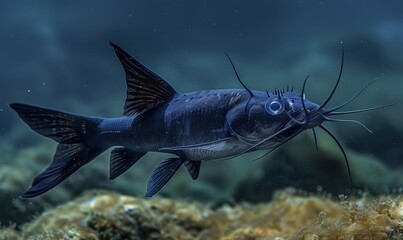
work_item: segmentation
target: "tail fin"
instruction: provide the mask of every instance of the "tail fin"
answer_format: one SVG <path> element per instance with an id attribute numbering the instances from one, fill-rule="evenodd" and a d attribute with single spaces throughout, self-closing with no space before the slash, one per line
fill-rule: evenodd
<path id="1" fill-rule="evenodd" d="M 105 150 L 102 146 L 96 145 L 95 140 L 95 135 L 97 132 L 97 125 L 100 119 L 76 115 L 29 105 L 18 103 L 14 103 L 9 106 L 17 112 L 21 119 L 35 131 L 40 134 L 54 140 L 59 143 L 52 162 L 49 167 L 38 176 L 34 180 L 31 187 L 19 197 L 26 198 L 32 198 L 48 191 L 57 185 L 81 167 L 89 162 Z"/>

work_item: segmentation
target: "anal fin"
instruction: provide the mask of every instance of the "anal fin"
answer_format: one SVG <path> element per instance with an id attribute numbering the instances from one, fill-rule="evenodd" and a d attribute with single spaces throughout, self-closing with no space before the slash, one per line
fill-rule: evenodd
<path id="1" fill-rule="evenodd" d="M 115 179 L 126 171 L 134 164 L 143 156 L 144 156 L 146 152 L 136 152 L 126 148 L 122 147 L 117 147 L 112 150 L 110 160 L 110 179 Z"/>
<path id="2" fill-rule="evenodd" d="M 156 194 L 158 191 L 162 189 L 173 176 L 177 171 L 182 164 L 183 164 L 183 160 L 180 158 L 167 158 L 159 163 L 153 171 L 151 176 L 149 179 L 147 186 L 147 191 L 145 195 L 146 198 L 149 198 Z"/>

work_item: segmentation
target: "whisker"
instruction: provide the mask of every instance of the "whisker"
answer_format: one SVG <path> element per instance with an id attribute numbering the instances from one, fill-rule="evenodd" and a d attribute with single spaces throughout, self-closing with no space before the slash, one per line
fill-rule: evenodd
<path id="1" fill-rule="evenodd" d="M 245 107 L 244 112 L 246 113 L 248 105 L 252 98 L 255 97 L 251 90 L 244 84 L 240 78 L 240 77 L 233 62 L 227 53 L 228 52 L 224 52 L 230 63 L 237 78 L 240 84 L 246 89 L 250 96 Z"/>
<path id="2" fill-rule="evenodd" d="M 350 103 L 354 100 L 367 88 L 375 82 L 375 80 L 374 80 L 370 82 L 357 92 L 354 96 L 344 103 L 338 106 L 334 107 L 330 109 L 325 109 L 324 113 L 326 114 L 331 112 L 335 111 L 344 107 Z"/>
<path id="3" fill-rule="evenodd" d="M 244 112 L 246 115 L 247 109 L 252 98 L 253 97 L 249 97 L 244 109 Z"/>
<path id="4" fill-rule="evenodd" d="M 253 145 L 245 150 L 235 155 L 229 157 L 219 158 L 222 160 L 228 160 L 234 158 L 251 151 L 268 141 L 269 141 L 276 137 L 280 134 L 288 130 L 293 127 L 295 126 L 291 125 L 289 126 L 284 128 L 276 132 L 270 136 Z M 230 126 L 229 126 L 230 128 L 232 127 Z"/>
<path id="5" fill-rule="evenodd" d="M 263 158 L 271 153 L 275 150 L 289 141 L 295 137 L 303 131 L 303 129 L 300 129 L 299 131 L 290 137 L 286 140 L 282 142 L 278 145 L 271 149 L 267 152 L 265 153 L 261 156 L 257 158 L 252 160 L 252 162 L 254 162 Z"/>
<path id="6" fill-rule="evenodd" d="M 261 145 L 270 140 L 289 129 L 293 126 L 291 124 L 290 126 L 286 127 L 281 130 L 278 131 L 272 135 L 264 139 L 252 146 L 246 150 L 244 151 L 247 152 L 248 152 L 252 150 Z"/>
<path id="7" fill-rule="evenodd" d="M 319 151 L 318 144 L 316 132 L 314 128 L 310 128 L 312 129 L 312 131 L 314 138 L 315 147 L 318 153 Z"/>
<path id="8" fill-rule="evenodd" d="M 341 65 L 339 73 L 338 78 L 334 87 L 331 93 L 321 106 L 319 108 L 317 111 L 321 111 L 327 104 L 333 96 L 339 84 L 343 70 L 344 64 L 344 49 L 345 48 L 341 47 L 342 53 Z"/>
<path id="9" fill-rule="evenodd" d="M 255 97 L 251 90 L 247 87 L 246 86 L 242 81 L 240 78 L 235 66 L 231 59 L 227 53 L 228 52 L 224 52 L 229 61 L 238 80 L 241 85 L 246 89 L 250 96 L 250 98 Z"/>
<path id="10" fill-rule="evenodd" d="M 371 133 L 373 133 L 373 131 L 371 130 L 366 126 L 362 123 L 356 120 L 344 119 L 337 119 L 329 118 L 324 116 L 324 118 L 326 121 L 335 122 L 349 122 L 357 124 L 361 126 L 367 131 Z"/>
<path id="11" fill-rule="evenodd" d="M 306 108 L 304 100 L 305 89 L 306 83 L 309 77 L 309 75 L 306 75 L 308 76 L 304 79 L 303 86 L 302 88 L 300 98 L 301 96 L 301 101 L 304 111 L 306 117 L 309 118 L 309 114 Z"/>
<path id="12" fill-rule="evenodd" d="M 292 117 L 288 111 L 285 111 L 287 115 L 291 120 L 300 125 L 303 125 L 307 122 L 305 121 L 299 121 L 293 117 Z"/>
<path id="13" fill-rule="evenodd" d="M 334 112 L 325 113 L 326 116 L 341 115 L 357 113 L 366 112 L 380 109 L 396 105 L 398 103 L 393 103 L 391 104 L 382 105 L 368 108 L 367 108 L 355 110 L 346 111 Z"/>
<path id="14" fill-rule="evenodd" d="M 319 125 L 319 127 L 327 133 L 337 144 L 340 150 L 341 150 L 344 157 L 348 172 L 351 183 L 353 183 L 351 173 L 349 164 L 347 156 L 341 144 L 340 143 L 331 131 L 324 126 L 323 125 Z"/>

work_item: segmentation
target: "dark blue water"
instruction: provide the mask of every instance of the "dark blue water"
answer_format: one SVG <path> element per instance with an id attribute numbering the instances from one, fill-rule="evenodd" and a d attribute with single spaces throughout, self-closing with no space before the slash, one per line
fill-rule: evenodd
<path id="1" fill-rule="evenodd" d="M 124 72 L 108 42 L 115 42 L 168 82 L 179 92 L 195 91 L 205 89 L 241 88 L 223 51 L 230 54 L 244 82 L 251 89 L 273 91 L 291 84 L 299 92 L 305 76 L 310 75 L 306 93 L 308 99 L 320 103 L 329 95 L 337 77 L 341 61 L 341 45 L 345 51 L 344 71 L 340 85 L 329 105 L 335 106 L 347 100 L 369 81 L 377 80 L 358 100 L 348 106 L 348 110 L 392 103 L 399 103 L 387 109 L 349 116 L 366 124 L 374 133 L 370 134 L 358 125 L 344 123 L 328 124 L 344 147 L 350 159 L 355 185 L 351 187 L 341 154 L 336 145 L 324 133 L 318 133 L 319 153 L 315 150 L 312 134 L 303 135 L 266 158 L 251 163 L 260 154 L 251 154 L 229 161 L 204 164 L 198 181 L 189 181 L 186 171 L 181 171 L 163 191 L 162 195 L 175 198 L 193 198 L 203 201 L 239 200 L 256 201 L 270 200 L 273 192 L 282 187 L 292 186 L 313 192 L 319 188 L 334 194 L 350 192 L 354 189 L 366 189 L 374 193 L 382 193 L 402 186 L 403 129 L 402 125 L 403 49 L 403 3 L 399 1 L 240 1 L 85 1 L 56 2 L 49 1 L 1 1 L 0 9 L 0 191 L 3 191 L 1 202 L 14 207 L 12 202 L 50 162 L 56 145 L 31 131 L 7 106 L 12 102 L 24 102 L 86 115 L 112 117 L 121 115 L 125 97 Z M 118 180 L 111 182 L 107 179 L 109 153 L 106 153 L 42 198 L 52 203 L 64 202 L 89 189 L 102 188 L 140 196 L 144 194 L 145 185 L 152 169 L 165 156 L 150 154 Z M 23 218 L 16 209 L 12 214 L 5 214 L 1 222 L 9 220 L 18 221 Z"/>

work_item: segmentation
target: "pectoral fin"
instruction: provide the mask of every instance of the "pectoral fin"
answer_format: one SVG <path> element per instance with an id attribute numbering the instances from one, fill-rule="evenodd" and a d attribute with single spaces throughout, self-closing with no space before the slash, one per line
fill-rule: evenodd
<path id="1" fill-rule="evenodd" d="M 146 198 L 149 198 L 156 194 L 158 191 L 162 189 L 173 176 L 177 171 L 182 164 L 183 164 L 183 160 L 179 158 L 167 158 L 159 163 L 153 171 L 147 185 L 147 191 L 145 195 Z"/>
<path id="2" fill-rule="evenodd" d="M 134 164 L 143 156 L 144 156 L 146 152 L 138 152 L 132 151 L 129 149 L 122 147 L 117 147 L 119 148 L 114 148 L 111 153 L 110 162 L 110 179 L 114 179 L 122 174 L 126 171 Z"/>

